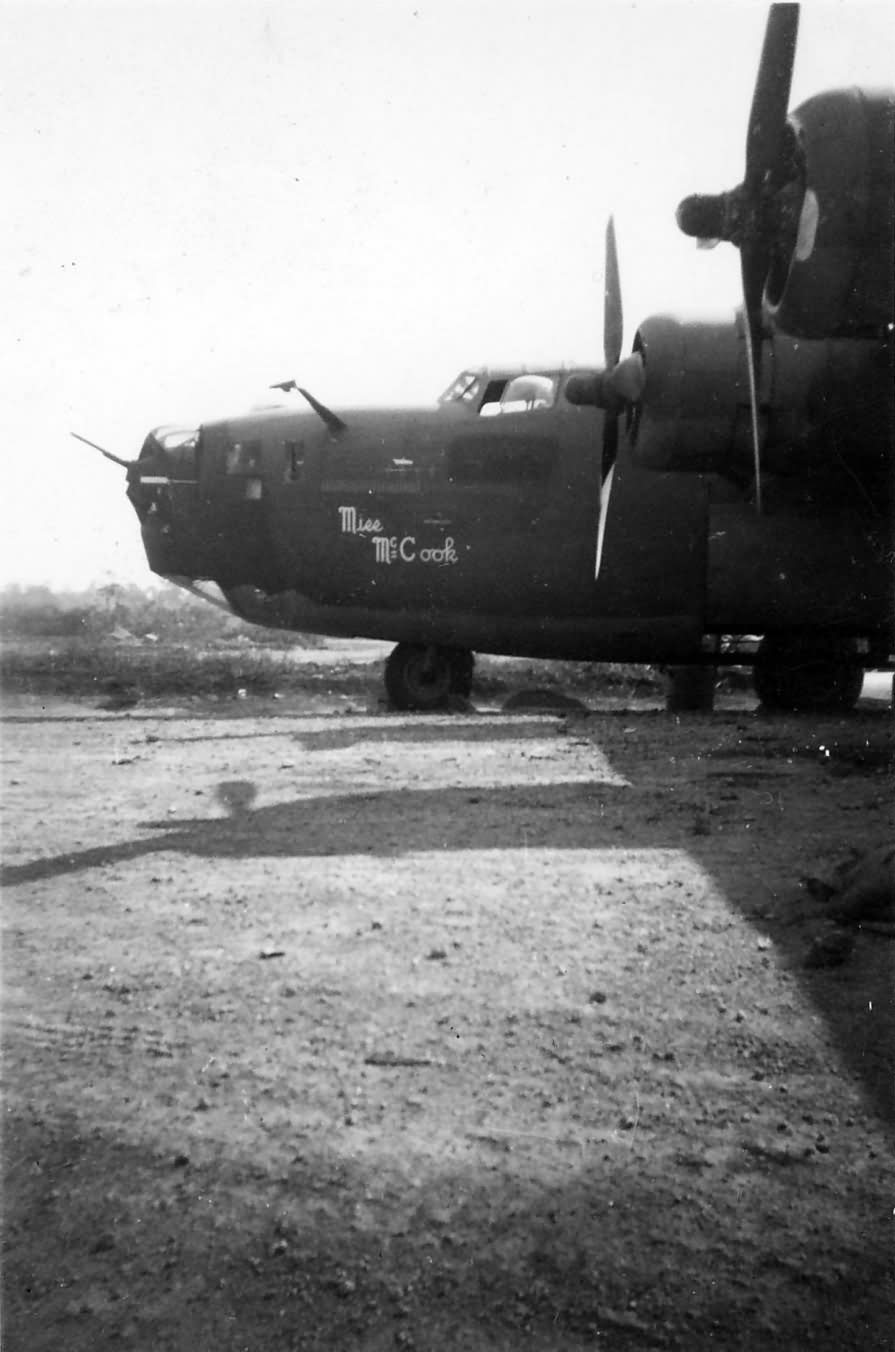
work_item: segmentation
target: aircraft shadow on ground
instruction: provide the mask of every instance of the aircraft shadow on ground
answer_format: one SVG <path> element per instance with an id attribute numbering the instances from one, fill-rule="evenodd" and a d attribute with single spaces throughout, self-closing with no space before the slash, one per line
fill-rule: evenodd
<path id="1" fill-rule="evenodd" d="M 251 781 L 226 781 L 218 786 L 218 796 L 229 815 L 145 822 L 143 827 L 159 834 L 116 844 L 65 852 L 2 868 L 0 882 L 5 886 L 47 879 L 90 868 L 126 862 L 157 853 L 180 852 L 210 858 L 301 857 L 355 854 L 398 857 L 410 852 L 510 849 L 519 847 L 582 848 L 582 826 L 587 822 L 587 848 L 600 848 L 600 837 L 593 834 L 595 824 L 604 834 L 603 845 L 636 844 L 629 838 L 621 842 L 615 833 L 627 830 L 622 815 L 609 826 L 603 816 L 596 824 L 588 819 L 587 806 L 623 791 L 618 785 L 596 782 L 553 783 L 537 786 L 404 789 L 323 795 L 254 808 L 255 787 Z M 496 828 L 490 817 L 503 806 L 507 810 Z M 577 815 L 567 811 L 577 803 Z"/>
<path id="2" fill-rule="evenodd" d="M 798 882 L 797 863 L 779 895 L 756 894 L 756 876 L 760 867 L 760 837 L 733 850 L 709 833 L 694 815 L 694 803 L 677 808 L 665 803 L 657 790 L 655 812 L 631 814 L 629 794 L 644 791 L 597 779 L 590 781 L 490 787 L 417 788 L 320 796 L 254 808 L 255 787 L 251 780 L 228 781 L 219 786 L 218 796 L 228 816 L 145 823 L 156 834 L 115 845 L 93 847 L 5 867 L 0 874 L 2 886 L 39 881 L 170 852 L 211 859 L 327 857 L 350 854 L 397 858 L 411 852 L 453 852 L 525 849 L 536 850 L 672 849 L 686 851 L 717 883 L 729 903 L 774 939 L 778 952 L 825 1019 L 850 1069 L 863 1083 L 878 1112 L 895 1124 L 895 1084 L 891 1073 L 895 1048 L 895 946 L 879 935 L 863 940 L 847 968 L 814 971 L 804 968 L 810 933 L 805 921 L 822 920 L 822 912 L 808 910 Z M 806 854 L 795 828 L 786 826 L 794 862 Z M 613 755 L 614 770 L 624 773 L 624 756 Z"/>
<path id="3" fill-rule="evenodd" d="M 130 1320 L 152 1320 L 151 1341 L 174 1336 L 177 1346 L 285 1346 L 284 1333 L 301 1330 L 301 1346 L 447 1346 L 486 1348 L 591 1346 L 595 1337 L 620 1350 L 655 1346 L 723 1347 L 744 1318 L 757 1347 L 862 1347 L 868 1352 L 888 1346 L 886 1320 L 892 1284 L 884 1251 L 863 1253 L 859 1280 L 849 1269 L 849 1241 L 827 1230 L 828 1214 L 813 1211 L 810 1163 L 804 1163 L 806 1190 L 798 1254 L 787 1248 L 791 1235 L 767 1230 L 764 1188 L 742 1190 L 733 1233 L 728 1210 L 703 1206 L 676 1191 L 680 1183 L 656 1170 L 646 1175 L 635 1157 L 597 1147 L 559 1179 L 516 1167 L 424 1165 L 425 1187 L 407 1181 L 404 1159 L 304 1147 L 289 1163 L 236 1156 L 226 1144 L 198 1143 L 197 1158 L 172 1169 L 173 1154 L 152 1136 L 141 1144 L 76 1120 L 69 1109 L 49 1134 L 46 1119 L 10 1121 L 22 1159 L 41 1160 L 39 1171 L 7 1168 L 7 1223 L 14 1233 L 40 1215 L 47 1242 L 27 1269 L 13 1244 L 5 1275 L 7 1332 L 25 1346 L 24 1329 L 34 1332 L 36 1306 L 25 1292 L 43 1289 L 42 1320 L 70 1320 L 71 1286 L 58 1279 L 99 1249 L 96 1236 L 111 1237 L 89 1270 L 104 1282 L 127 1260 Z M 785 1305 L 787 1289 L 837 1258 L 840 1276 L 811 1290 L 807 1322 L 803 1291 L 798 1318 Z M 139 1224 L 148 1200 L 166 1207 L 167 1219 Z M 694 1307 L 694 1289 L 705 1292 L 704 1264 L 711 1260 L 714 1292 Z M 164 1268 L 159 1269 L 158 1225 L 167 1233 Z M 676 1239 L 668 1216 L 678 1217 Z"/>

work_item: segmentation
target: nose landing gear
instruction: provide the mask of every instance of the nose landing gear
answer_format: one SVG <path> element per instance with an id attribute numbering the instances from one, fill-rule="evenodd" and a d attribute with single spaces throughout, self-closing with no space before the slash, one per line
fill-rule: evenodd
<path id="1" fill-rule="evenodd" d="M 399 643 L 386 661 L 385 676 L 386 690 L 391 703 L 397 710 L 430 712 L 447 707 L 452 696 L 467 699 L 471 689 L 474 658 L 472 653 L 464 649 L 419 644 Z"/>

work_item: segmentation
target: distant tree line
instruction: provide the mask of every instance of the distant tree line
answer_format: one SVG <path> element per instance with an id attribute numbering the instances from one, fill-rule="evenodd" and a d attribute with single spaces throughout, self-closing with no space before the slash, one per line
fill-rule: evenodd
<path id="1" fill-rule="evenodd" d="M 42 585 L 9 584 L 0 591 L 0 633 L 10 637 L 71 637 L 100 638 L 113 634 L 143 639 L 149 636 L 165 642 L 205 642 L 228 637 L 241 632 L 251 632 L 256 641 L 268 631 L 259 630 L 178 588 L 171 586 L 148 592 L 135 585 L 111 583 L 79 591 L 56 590 Z M 279 642 L 290 641 L 280 634 Z"/>

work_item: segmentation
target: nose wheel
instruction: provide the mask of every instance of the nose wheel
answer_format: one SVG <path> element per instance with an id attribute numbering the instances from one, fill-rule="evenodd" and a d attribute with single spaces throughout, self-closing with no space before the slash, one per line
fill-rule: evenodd
<path id="1" fill-rule="evenodd" d="M 398 710 L 426 712 L 446 708 L 452 696 L 467 699 L 471 690 L 474 656 L 469 650 L 431 645 L 399 643 L 387 659 L 385 670 L 385 686 L 390 703 Z"/>

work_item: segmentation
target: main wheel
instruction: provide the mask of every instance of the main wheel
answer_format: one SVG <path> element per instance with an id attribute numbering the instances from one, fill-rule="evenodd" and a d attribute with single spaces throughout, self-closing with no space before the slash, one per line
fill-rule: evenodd
<path id="1" fill-rule="evenodd" d="M 451 694 L 467 698 L 471 689 L 474 656 L 466 650 L 427 645 L 399 643 L 387 659 L 385 670 L 385 685 L 390 702 L 396 709 L 410 711 L 433 711 L 447 706 Z"/>
<path id="2" fill-rule="evenodd" d="M 667 681 L 666 708 L 668 712 L 712 712 L 714 704 L 717 670 L 713 665 L 670 666 L 666 672 Z"/>
<path id="3" fill-rule="evenodd" d="M 449 652 L 452 665 L 452 674 L 451 693 L 464 699 L 468 699 L 471 694 L 475 660 L 474 654 L 470 650 L 460 649 L 444 650 Z"/>
<path id="4" fill-rule="evenodd" d="M 755 690 L 762 705 L 770 711 L 844 712 L 852 708 L 861 694 L 864 672 L 858 658 L 855 644 L 850 640 L 808 635 L 804 636 L 769 635 L 764 638 L 759 647 L 753 672 Z"/>

